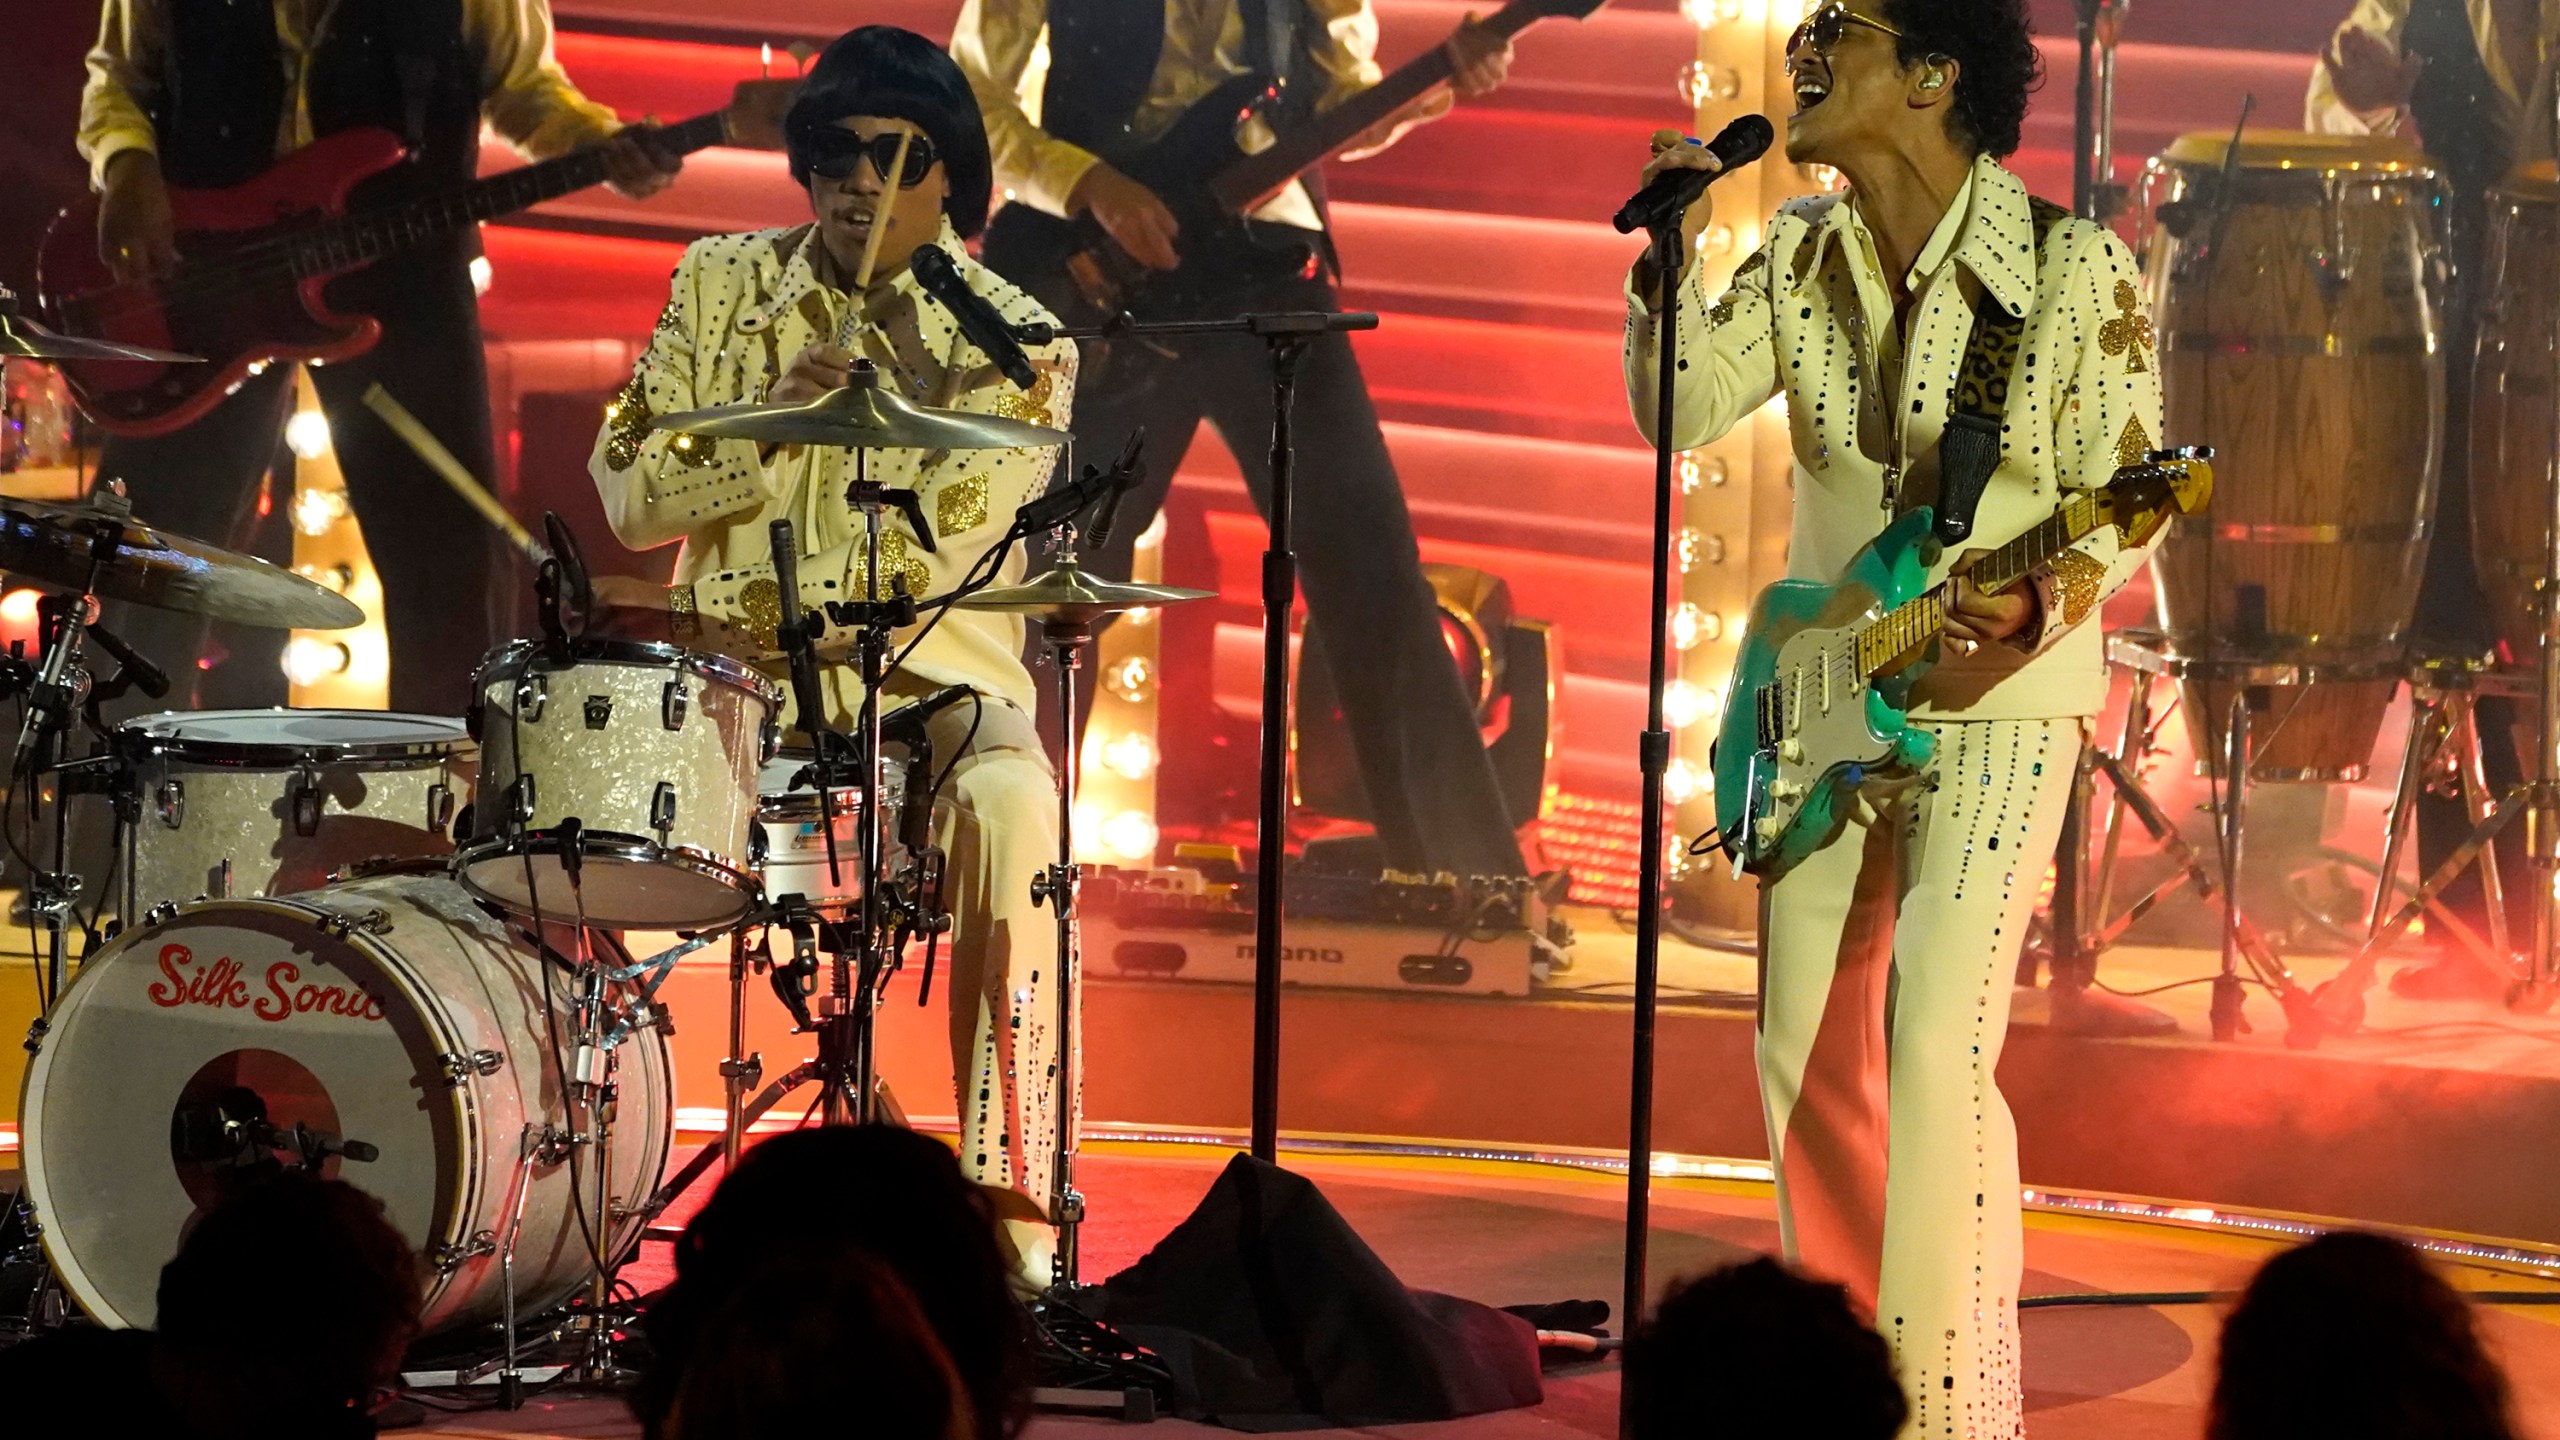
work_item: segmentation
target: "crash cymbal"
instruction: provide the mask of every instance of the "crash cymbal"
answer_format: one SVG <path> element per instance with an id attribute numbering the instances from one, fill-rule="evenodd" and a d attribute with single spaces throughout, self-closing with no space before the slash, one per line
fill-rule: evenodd
<path id="1" fill-rule="evenodd" d="M 122 360 L 170 363 L 201 363 L 203 357 L 105 341 L 57 334 L 19 313 L 16 296 L 0 287 L 0 357 L 52 361 L 97 360 Z"/>
<path id="2" fill-rule="evenodd" d="M 981 591 L 952 602 L 954 608 L 1011 613 L 1042 621 L 1088 622 L 1101 616 L 1210 598 L 1214 592 L 1180 587 L 1110 581 L 1095 577 L 1069 561 L 1020 584 Z"/>
<path id="3" fill-rule="evenodd" d="M 121 498 L 103 496 L 78 506 L 0 498 L 0 570 L 16 578 L 75 592 L 246 625 L 324 630 L 360 625 L 364 612 L 343 596 L 271 563 L 143 524 L 126 513 Z M 102 565 L 93 561 L 100 536 L 115 536 L 113 551 Z"/>
<path id="4" fill-rule="evenodd" d="M 879 383 L 877 371 L 865 363 L 856 363 L 847 386 L 807 402 L 726 405 L 655 417 L 651 428 L 714 438 L 736 438 L 771 444 L 803 444 L 849 448 L 979 449 L 984 448 L 1034 448 L 1067 443 L 1070 433 L 1002 416 L 919 406 Z"/>

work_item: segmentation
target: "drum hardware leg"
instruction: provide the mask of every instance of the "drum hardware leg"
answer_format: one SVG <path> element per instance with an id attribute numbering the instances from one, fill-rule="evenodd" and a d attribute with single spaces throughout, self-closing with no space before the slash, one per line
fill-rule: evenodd
<path id="1" fill-rule="evenodd" d="M 2207 904 L 2222 901 L 2225 891 L 2204 858 L 2189 843 L 2122 760 L 2099 751 L 2097 763 L 2122 802 L 2179 867 L 2181 873 L 2160 884 L 2094 933 L 2089 944 L 2098 952 L 2110 947 L 2181 884 L 2191 887 Z M 2258 981 L 2276 995 L 2290 1017 L 2308 1008 L 2311 999 L 2245 911 L 2232 906 L 2229 911 L 2241 955 L 2248 961 Z"/>
<path id="2" fill-rule="evenodd" d="M 2137 778 L 2154 740 L 2150 719 L 2153 675 L 2138 669 L 2131 672 L 2126 714 L 2116 755 Z M 2117 785 L 2111 787 L 2104 841 L 2093 887 L 2088 919 L 2102 923 L 2110 911 L 2128 802 Z M 2092 765 L 2101 765 L 2103 754 L 2092 756 Z"/>
<path id="3" fill-rule="evenodd" d="M 2384 818 L 2383 848 L 2376 888 L 2368 919 L 2368 941 L 2380 933 L 2393 909 L 2391 899 L 2394 881 L 2399 872 L 2430 765 L 2448 735 L 2448 709 L 2440 693 L 2412 688 L 2411 715 L 2394 801 Z"/>
<path id="4" fill-rule="evenodd" d="M 2245 991 L 2238 972 L 2239 884 L 2244 833 L 2245 803 L 2250 760 L 2249 711 L 2246 695 L 2235 695 L 2228 711 L 2224 761 L 2225 790 L 2215 798 L 2223 802 L 2216 817 L 2221 845 L 2223 914 L 2220 971 L 2213 983 L 2210 1016 L 2213 1036 L 2217 1041 L 2234 1041 L 2247 1026 L 2244 1013 Z"/>
<path id="5" fill-rule="evenodd" d="M 511 1411 L 523 1408 L 523 1371 L 520 1365 L 515 1260 L 533 1167 L 541 1157 L 555 1149 L 561 1137 L 550 1126 L 527 1123 L 521 1132 L 519 1162 L 514 1175 L 508 1227 L 500 1248 L 503 1353 L 499 1371 L 500 1408 Z"/>
<path id="6" fill-rule="evenodd" d="M 2362 1023 L 2364 993 L 2369 989 L 2380 956 L 2436 901 L 2441 892 L 2493 843 L 2496 836 L 2520 816 L 2527 822 L 2529 847 L 2536 814 L 2550 802 L 2537 800 L 2537 786 L 2530 783 L 2513 788 L 2423 883 L 2350 958 L 2345 968 L 2316 992 L 2322 1024 L 2342 1034 L 2351 1032 Z M 2548 884 L 2542 854 L 2536 851 L 2536 881 Z"/>
<path id="7" fill-rule="evenodd" d="M 2469 817 L 2475 827 L 2494 812 L 2495 804 L 2488 785 L 2476 716 L 2476 696 L 2464 695 L 2458 702 L 2454 734 L 2458 744 L 2459 775 Z M 2511 981 L 2514 951 L 2506 907 L 2505 883 L 2495 845 L 2484 847 L 2479 856 L 2479 870 L 2488 923 L 2490 948 L 2497 961 L 2501 980 Z"/>
<path id="8" fill-rule="evenodd" d="M 2094 955 L 2088 948 L 2084 904 L 2089 879 L 2091 803 L 2095 789 L 2094 747 L 2084 744 L 2076 761 L 2074 776 L 2067 800 L 2048 923 L 2050 951 L 2049 988 L 2057 994 L 2085 992 L 2093 979 Z"/>
<path id="9" fill-rule="evenodd" d="M 746 1053 L 744 988 L 751 963 L 743 926 L 731 932 L 730 1009 L 727 1055 L 719 1068 L 723 1078 L 725 1122 L 720 1147 L 724 1174 L 735 1168 L 744 1130 L 744 1103 L 747 1092 L 761 1080 L 761 1055 Z"/>

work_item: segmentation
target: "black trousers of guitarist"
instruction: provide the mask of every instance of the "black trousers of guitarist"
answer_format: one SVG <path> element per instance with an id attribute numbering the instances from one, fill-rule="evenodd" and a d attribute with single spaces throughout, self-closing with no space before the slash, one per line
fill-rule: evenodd
<path id="1" fill-rule="evenodd" d="M 1312 627 L 1320 630 L 1387 866 L 1410 871 L 1509 876 L 1525 869 L 1504 802 L 1441 634 L 1434 596 L 1421 571 L 1413 527 L 1369 392 L 1347 336 L 1318 337 L 1301 361 L 1294 411 L 1293 546 Z M 1091 379 L 1078 387 L 1076 429 L 1094 453 L 1110 453 L 1133 428 L 1146 427 L 1151 462 L 1145 489 L 1128 497 L 1107 543 L 1087 564 L 1103 576 L 1128 577 L 1136 538 L 1163 504 L 1178 460 L 1205 419 L 1236 458 L 1257 507 L 1269 515 L 1272 366 L 1264 341 L 1246 335 L 1212 335 L 1162 342 L 1164 353 L 1121 341 L 1086 361 Z M 1235 297 L 1237 310 L 1338 309 L 1331 283 L 1310 278 Z"/>
<path id="2" fill-rule="evenodd" d="M 331 297 L 382 321 L 383 338 L 365 355 L 312 369 L 350 501 L 382 585 L 390 656 L 389 709 L 424 713 L 459 714 L 474 666 L 494 642 L 500 610 L 524 579 L 492 540 L 489 526 L 359 399 L 376 382 L 406 407 L 476 475 L 494 474 L 484 352 L 465 252 L 450 245 L 441 252 L 395 257 L 336 282 Z M 291 367 L 279 365 L 253 378 L 202 420 L 168 436 L 110 441 L 99 474 L 124 480 L 138 518 L 157 527 L 289 562 L 293 459 L 280 438 L 294 399 Z M 173 675 L 167 708 L 235 708 L 284 704 L 288 691 L 280 660 L 287 631 L 205 623 L 189 616 L 133 607 L 113 626 Z"/>

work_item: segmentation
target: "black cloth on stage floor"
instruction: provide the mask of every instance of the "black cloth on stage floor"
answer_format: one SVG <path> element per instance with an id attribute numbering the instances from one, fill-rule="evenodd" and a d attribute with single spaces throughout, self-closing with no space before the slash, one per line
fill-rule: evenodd
<path id="1" fill-rule="evenodd" d="M 1147 1255 L 1078 1300 L 1078 1307 L 1159 1355 L 1177 1379 L 1176 1413 L 1251 1433 L 1441 1420 L 1538 1404 L 1543 1397 L 1537 1332 L 1522 1317 L 1472 1301 L 1405 1287 L 1309 1180 L 1238 1154 L 1194 1211 Z"/>

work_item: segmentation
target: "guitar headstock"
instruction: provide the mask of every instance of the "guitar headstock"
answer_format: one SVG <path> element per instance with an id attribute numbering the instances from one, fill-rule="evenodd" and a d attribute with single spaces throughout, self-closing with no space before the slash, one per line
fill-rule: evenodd
<path id="1" fill-rule="evenodd" d="M 1512 0 L 1482 23 L 1511 35 L 1540 19 L 1559 19 L 1582 20 L 1601 8 L 1607 0 Z"/>
<path id="2" fill-rule="evenodd" d="M 725 113 L 728 144 L 735 147 L 778 151 L 785 148 L 784 120 L 800 82 L 795 78 L 763 78 L 737 82 Z"/>
<path id="3" fill-rule="evenodd" d="M 2119 529 L 2121 544 L 2130 549 L 2146 543 L 2174 516 L 2199 514 L 2209 505 L 2213 484 L 2210 446 L 2151 451 L 2142 462 L 2117 469 L 2101 493 L 2105 518 Z"/>

